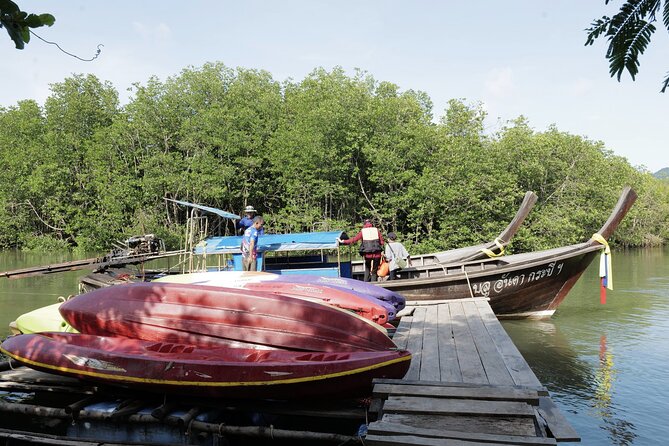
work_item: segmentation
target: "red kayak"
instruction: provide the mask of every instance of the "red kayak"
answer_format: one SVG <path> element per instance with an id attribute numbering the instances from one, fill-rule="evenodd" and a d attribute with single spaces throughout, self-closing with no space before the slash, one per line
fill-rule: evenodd
<path id="1" fill-rule="evenodd" d="M 269 350 L 244 349 L 224 347 L 206 348 L 190 345 L 143 341 L 135 339 L 66 333 L 43 333 L 10 337 L 2 343 L 1 352 L 34 369 L 109 384 L 135 388 L 155 392 L 216 397 L 298 398 L 331 395 L 346 397 L 369 394 L 373 378 L 402 378 L 408 369 L 411 357 L 408 351 L 344 352 L 299 352 L 273 349 Z"/>
<path id="2" fill-rule="evenodd" d="M 134 283 L 99 289 L 76 297 L 64 303 L 60 308 L 60 313 L 66 321 L 81 333 L 109 336 L 123 336 L 142 340 L 203 346 L 264 347 L 311 351 L 378 351 L 396 348 L 385 329 L 348 311 L 320 303 L 271 293 L 263 293 L 250 290 L 168 283 Z"/>
<path id="3" fill-rule="evenodd" d="M 264 282 L 249 282 L 244 284 L 242 288 L 256 291 L 265 292 L 271 292 L 298 298 L 321 302 L 356 313 L 362 317 L 382 325 L 386 324 L 389 320 L 388 311 L 380 302 L 376 303 L 346 290 L 333 288 L 320 285 L 273 281 L 266 281 Z"/>

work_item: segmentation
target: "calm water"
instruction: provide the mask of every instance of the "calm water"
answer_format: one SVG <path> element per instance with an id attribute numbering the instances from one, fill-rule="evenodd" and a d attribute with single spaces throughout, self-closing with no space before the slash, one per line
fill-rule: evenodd
<path id="1" fill-rule="evenodd" d="M 646 445 L 665 444 L 669 439 L 669 296 L 669 249 L 613 252 L 614 291 L 608 291 L 606 305 L 600 305 L 596 262 L 587 270 L 553 317 L 547 321 L 506 321 L 503 325 L 542 383 L 547 387 L 569 421 L 580 434 L 585 445 Z"/>
<path id="2" fill-rule="evenodd" d="M 550 391 L 553 398 L 582 437 L 584 445 L 655 445 L 669 440 L 669 289 L 669 249 L 613 252 L 614 290 L 608 292 L 607 305 L 600 305 L 596 264 L 587 270 L 552 319 L 545 321 L 505 321 L 504 326 L 541 381 Z M 58 297 L 77 293 L 78 279 L 86 272 L 72 272 L 32 278 L 10 280 L 0 277 L 0 335 L 4 338 L 9 332 L 7 324 L 21 314 L 38 307 L 54 303 Z M 0 271 L 69 260 L 68 256 L 42 256 L 0 252 Z"/>

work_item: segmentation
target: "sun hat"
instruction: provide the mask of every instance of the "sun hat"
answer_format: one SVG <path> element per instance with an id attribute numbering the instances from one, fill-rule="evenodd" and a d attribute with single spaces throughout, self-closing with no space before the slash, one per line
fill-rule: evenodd
<path id="1" fill-rule="evenodd" d="M 254 209 L 254 207 L 250 205 L 248 206 L 246 206 L 244 212 L 247 213 L 254 213 L 258 212 Z"/>

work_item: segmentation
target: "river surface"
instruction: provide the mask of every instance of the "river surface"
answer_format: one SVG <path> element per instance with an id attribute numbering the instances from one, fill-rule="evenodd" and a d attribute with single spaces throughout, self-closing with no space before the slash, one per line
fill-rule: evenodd
<path id="1" fill-rule="evenodd" d="M 600 304 L 597 261 L 587 270 L 552 318 L 544 321 L 504 321 L 503 325 L 540 380 L 547 388 L 567 419 L 581 436 L 583 445 L 652 445 L 669 443 L 669 249 L 621 251 L 613 253 L 614 291 L 608 291 L 606 305 Z M 56 302 L 58 297 L 78 293 L 78 279 L 87 272 L 69 272 L 30 278 L 12 279 L 0 278 L 0 338 L 9 334 L 8 323 L 27 311 Z M 10 252 L 0 252 L 0 271 L 72 260 L 68 255 L 49 256 Z"/>

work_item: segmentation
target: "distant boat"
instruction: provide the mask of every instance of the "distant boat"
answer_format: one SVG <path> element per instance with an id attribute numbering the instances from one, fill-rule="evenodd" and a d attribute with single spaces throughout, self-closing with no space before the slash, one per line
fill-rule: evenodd
<path id="1" fill-rule="evenodd" d="M 402 378 L 409 367 L 411 355 L 405 350 L 309 352 L 272 349 L 264 350 L 218 347 L 206 348 L 194 345 L 163 342 L 153 342 L 127 338 L 65 333 L 46 333 L 13 336 L 3 342 L 0 350 L 12 358 L 34 369 L 110 385 L 135 388 L 145 391 L 207 397 L 292 399 L 308 397 L 348 397 L 370 394 L 373 378 Z"/>
<path id="2" fill-rule="evenodd" d="M 351 351 L 376 351 L 396 348 L 383 327 L 348 311 L 324 304 L 271 293 L 197 285 L 196 284 L 155 283 L 134 283 L 104 288 L 77 296 L 62 304 L 59 310 L 65 321 L 81 333 L 105 336 L 121 336 L 156 342 L 165 342 L 206 347 L 221 346 L 253 348 L 273 348 L 308 351 L 340 352 Z"/>
<path id="3" fill-rule="evenodd" d="M 598 253 L 604 249 L 603 244 L 592 238 L 582 243 L 546 250 L 505 256 L 477 261 L 449 262 L 407 268 L 402 272 L 409 278 L 400 280 L 377 282 L 378 286 L 401 293 L 408 300 L 445 300 L 478 297 L 488 298 L 493 311 L 498 317 L 519 318 L 527 317 L 536 318 L 550 317 L 555 311 L 582 274 Z M 636 200 L 637 194 L 628 186 L 623 191 L 611 215 L 598 232 L 603 240 L 609 239 Z"/>

